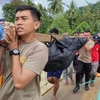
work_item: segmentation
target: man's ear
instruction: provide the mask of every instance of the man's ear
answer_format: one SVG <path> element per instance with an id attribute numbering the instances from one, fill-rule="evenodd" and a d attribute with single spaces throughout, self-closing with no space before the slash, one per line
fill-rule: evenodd
<path id="1" fill-rule="evenodd" d="M 40 21 L 36 21 L 35 24 L 35 30 L 39 28 L 40 25 Z"/>

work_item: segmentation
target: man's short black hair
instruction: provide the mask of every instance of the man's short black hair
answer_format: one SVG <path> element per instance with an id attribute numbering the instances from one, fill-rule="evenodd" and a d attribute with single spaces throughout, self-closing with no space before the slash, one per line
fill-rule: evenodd
<path id="1" fill-rule="evenodd" d="M 52 33 L 56 34 L 59 34 L 59 32 L 57 28 L 53 28 L 49 31 L 51 35 Z"/>
<path id="2" fill-rule="evenodd" d="M 16 9 L 16 13 L 19 11 L 29 10 L 31 12 L 32 16 L 36 21 L 40 21 L 41 14 L 40 13 L 35 7 L 30 6 L 26 5 L 21 5 L 23 6 L 18 6 Z"/>
<path id="3" fill-rule="evenodd" d="M 78 32 L 77 31 L 73 33 L 73 35 L 78 34 L 80 33 Z"/>
<path id="4" fill-rule="evenodd" d="M 84 34 L 84 32 L 80 32 L 79 34 Z"/>
<path id="5" fill-rule="evenodd" d="M 84 33 L 85 32 L 87 33 L 91 31 L 89 29 L 85 29 Z"/>

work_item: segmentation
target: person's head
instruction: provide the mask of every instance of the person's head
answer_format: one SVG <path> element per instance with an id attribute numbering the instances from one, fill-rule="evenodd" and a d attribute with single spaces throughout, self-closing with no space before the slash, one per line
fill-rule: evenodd
<path id="1" fill-rule="evenodd" d="M 84 36 L 86 36 L 89 40 L 91 38 L 91 34 L 89 29 L 86 29 L 84 32 Z"/>
<path id="2" fill-rule="evenodd" d="M 50 28 L 49 34 L 54 34 L 58 35 L 59 33 L 58 29 L 56 28 L 52 28 L 51 30 Z"/>
<path id="3" fill-rule="evenodd" d="M 79 37 L 84 37 L 84 32 L 80 32 L 79 35 Z"/>
<path id="4" fill-rule="evenodd" d="M 99 32 L 97 34 L 100 38 L 100 32 Z"/>
<path id="5" fill-rule="evenodd" d="M 65 32 L 67 33 L 63 33 L 63 37 L 68 37 L 69 35 L 69 33 Z"/>
<path id="6" fill-rule="evenodd" d="M 99 38 L 100 37 L 96 34 L 95 33 L 92 37 L 92 39 L 96 44 L 98 42 Z"/>
<path id="7" fill-rule="evenodd" d="M 41 16 L 39 11 L 34 7 L 33 7 L 26 5 L 21 5 L 23 6 L 18 6 L 16 9 L 15 24 L 16 30 L 19 36 L 25 35 L 28 34 L 35 33 L 35 31 L 40 25 L 40 16 Z"/>
<path id="8" fill-rule="evenodd" d="M 80 32 L 75 32 L 74 31 L 73 36 L 78 37 L 79 33 Z"/>

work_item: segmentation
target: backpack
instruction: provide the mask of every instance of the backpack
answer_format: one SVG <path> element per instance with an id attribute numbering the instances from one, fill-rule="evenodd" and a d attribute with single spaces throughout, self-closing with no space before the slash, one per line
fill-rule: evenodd
<path id="1" fill-rule="evenodd" d="M 76 50 L 77 50 L 84 46 L 87 41 L 87 38 L 84 37 L 70 38 L 65 37 L 59 40 L 58 40 L 54 37 L 51 35 L 51 41 L 44 44 L 48 45 L 47 46 L 49 50 L 49 56 L 48 61 L 44 69 L 44 71 L 48 72 L 58 70 L 63 70 L 67 68 L 68 68 L 75 56 L 75 54 Z"/>

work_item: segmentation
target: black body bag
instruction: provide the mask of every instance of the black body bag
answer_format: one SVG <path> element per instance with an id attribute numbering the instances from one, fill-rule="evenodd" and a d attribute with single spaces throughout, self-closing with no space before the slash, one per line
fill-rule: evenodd
<path id="1" fill-rule="evenodd" d="M 51 35 L 51 41 L 46 43 L 45 43 L 49 49 L 49 56 L 48 61 L 44 69 L 44 71 L 48 72 L 50 71 L 59 70 L 63 70 L 67 68 L 68 68 L 72 61 L 75 56 L 75 54 L 76 50 L 80 49 L 87 41 L 87 38 L 83 37 L 85 38 L 81 37 L 83 38 L 67 38 L 65 37 L 60 40 L 58 40 L 54 37 Z"/>

